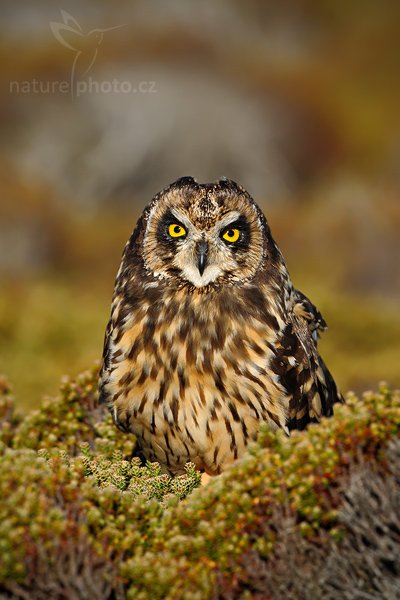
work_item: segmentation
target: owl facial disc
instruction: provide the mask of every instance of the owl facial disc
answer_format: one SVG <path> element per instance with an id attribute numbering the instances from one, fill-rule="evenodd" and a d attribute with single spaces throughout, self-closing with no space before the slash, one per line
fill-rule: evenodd
<path id="1" fill-rule="evenodd" d="M 264 249 L 263 240 L 264 236 L 260 211 L 257 206 L 244 190 L 232 182 L 224 181 L 213 184 L 199 184 L 193 180 L 176 181 L 176 183 L 156 197 L 149 210 L 143 243 L 143 255 L 145 267 L 158 279 L 168 280 L 172 285 L 192 287 L 209 290 L 214 286 L 237 284 L 253 277 L 262 263 Z"/>

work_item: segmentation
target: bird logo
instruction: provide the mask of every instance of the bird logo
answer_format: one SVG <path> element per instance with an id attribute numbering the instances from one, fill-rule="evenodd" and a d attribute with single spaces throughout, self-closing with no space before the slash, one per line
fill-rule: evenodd
<path id="1" fill-rule="evenodd" d="M 60 10 L 63 22 L 49 22 L 50 28 L 57 41 L 67 48 L 75 52 L 71 73 L 70 84 L 72 97 L 74 93 L 76 79 L 85 77 L 91 70 L 96 60 L 98 54 L 99 48 L 103 42 L 105 33 L 122 27 L 122 25 L 102 29 L 96 28 L 89 31 L 84 31 L 79 23 L 71 14 L 64 10 Z"/>

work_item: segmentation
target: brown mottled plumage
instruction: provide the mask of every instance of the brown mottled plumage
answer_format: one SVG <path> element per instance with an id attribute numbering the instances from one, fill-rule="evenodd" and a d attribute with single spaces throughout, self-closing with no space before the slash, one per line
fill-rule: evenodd
<path id="1" fill-rule="evenodd" d="M 141 455 L 146 459 L 159 461 L 167 472 L 180 473 L 188 460 L 210 474 L 217 474 L 243 453 L 249 441 L 255 440 L 261 422 L 265 421 L 274 429 L 302 429 L 310 422 L 332 414 L 334 402 L 343 400 L 317 350 L 318 332 L 327 326 L 315 306 L 300 292 L 293 288 L 284 260 L 272 237 L 264 215 L 245 190 L 233 182 L 224 179 L 212 184 L 200 184 L 188 177 L 179 180 L 157 195 L 144 211 L 125 249 L 116 281 L 110 322 L 107 327 L 100 378 L 101 399 L 108 403 L 115 422 L 121 430 L 135 434 Z"/>

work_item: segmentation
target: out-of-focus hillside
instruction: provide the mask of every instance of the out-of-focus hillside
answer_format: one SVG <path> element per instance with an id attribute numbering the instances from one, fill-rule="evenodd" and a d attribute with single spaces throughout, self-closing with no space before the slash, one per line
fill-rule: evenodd
<path id="1" fill-rule="evenodd" d="M 42 0 L 34 4 L 3 2 L 0 20 L 1 97 L 0 102 L 0 369 L 8 374 L 22 405 L 54 391 L 62 372 L 75 373 L 91 365 L 100 355 L 114 279 L 122 248 L 142 208 L 157 191 L 181 175 L 190 174 L 205 182 L 225 175 L 242 183 L 262 206 L 296 283 L 320 307 L 330 327 L 321 342 L 322 351 L 342 388 L 364 389 L 385 378 L 396 386 L 400 383 L 400 324 L 398 319 L 400 296 L 400 122 L 398 111 L 400 96 L 400 44 L 399 39 L 400 5 L 390 1 L 339 4 L 332 1 L 276 2 L 164 2 L 160 1 L 59 3 Z M 69 87 L 74 64 L 74 87 L 61 92 L 63 81 Z M 98 37 L 90 32 L 116 27 Z"/>

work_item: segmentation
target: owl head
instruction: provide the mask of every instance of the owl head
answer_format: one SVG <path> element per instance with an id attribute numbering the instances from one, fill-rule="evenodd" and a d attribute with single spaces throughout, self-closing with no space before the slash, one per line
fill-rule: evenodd
<path id="1" fill-rule="evenodd" d="M 146 272 L 157 278 L 181 287 L 186 286 L 203 290 L 223 284 L 235 284 L 250 280 L 262 266 L 265 258 L 274 248 L 268 250 L 269 229 L 264 216 L 260 209 L 246 191 L 233 181 L 222 179 L 215 183 L 199 184 L 191 177 L 185 177 L 178 180 L 157 195 L 145 210 L 131 239 L 131 251 L 140 252 Z"/>

